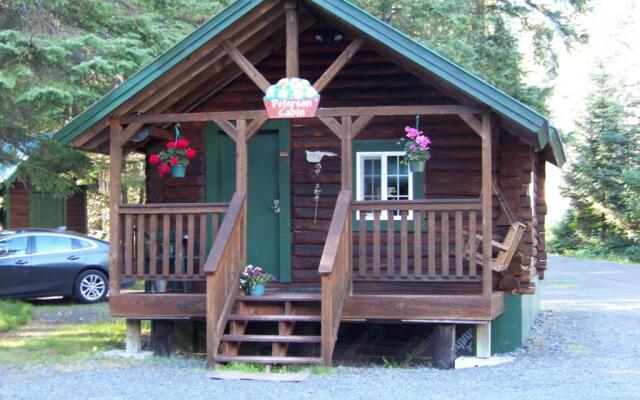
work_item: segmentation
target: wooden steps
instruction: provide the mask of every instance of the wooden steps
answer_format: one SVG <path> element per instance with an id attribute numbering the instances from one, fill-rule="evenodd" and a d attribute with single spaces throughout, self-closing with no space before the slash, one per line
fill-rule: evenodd
<path id="1" fill-rule="evenodd" d="M 253 321 L 276 322 L 280 321 L 285 322 L 320 322 L 322 318 L 318 315 L 253 315 L 248 315 L 232 314 L 229 319 L 231 321 Z"/>
<path id="2" fill-rule="evenodd" d="M 232 342 L 268 342 L 291 343 L 320 343 L 321 339 L 321 336 L 300 335 L 234 335 L 229 334 L 221 336 L 223 341 Z"/>
<path id="3" fill-rule="evenodd" d="M 265 356 L 235 356 L 231 357 L 227 356 L 215 356 L 214 361 L 222 363 L 235 362 L 248 363 L 271 364 L 320 364 L 323 360 L 318 357 L 287 357 Z"/>
<path id="4" fill-rule="evenodd" d="M 263 296 L 256 297 L 244 295 L 237 296 L 233 311 L 228 320 L 227 330 L 221 338 L 220 347 L 213 360 L 220 363 L 233 362 L 272 364 L 315 364 L 323 362 L 319 357 L 322 338 L 320 334 L 321 313 L 321 294 L 317 292 L 279 291 L 268 292 Z"/>

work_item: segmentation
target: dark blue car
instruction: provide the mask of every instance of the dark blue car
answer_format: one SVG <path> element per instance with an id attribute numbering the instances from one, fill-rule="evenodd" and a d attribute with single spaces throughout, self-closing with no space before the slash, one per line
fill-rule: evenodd
<path id="1" fill-rule="evenodd" d="M 83 303 L 94 303 L 105 300 L 109 289 L 108 270 L 109 243 L 83 235 L 61 230 L 23 229 L 23 230 L 0 231 L 0 298 L 29 298 L 55 296 L 72 297 Z"/>

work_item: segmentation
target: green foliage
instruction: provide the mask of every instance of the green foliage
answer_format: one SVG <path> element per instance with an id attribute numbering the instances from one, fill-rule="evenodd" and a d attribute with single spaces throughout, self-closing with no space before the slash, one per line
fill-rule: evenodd
<path id="1" fill-rule="evenodd" d="M 5 332 L 17 329 L 20 326 L 31 322 L 32 318 L 32 311 L 33 307 L 28 303 L 16 300 L 2 300 L 0 303 L 0 332 Z"/>
<path id="2" fill-rule="evenodd" d="M 586 36 L 574 28 L 573 17 L 587 11 L 587 0 L 573 0 L 557 2 L 554 7 L 533 1 L 498 0 L 494 1 L 479 0 L 471 1 L 444 0 L 357 0 L 355 2 L 390 24 L 420 41 L 518 99 L 544 113 L 548 111 L 545 103 L 550 94 L 550 87 L 531 86 L 526 83 L 528 72 L 518 46 L 521 40 L 530 41 L 534 47 L 534 61 L 545 69 L 549 78 L 554 78 L 558 64 L 557 57 L 553 46 L 555 41 L 560 40 L 567 46 L 586 40 Z"/>
<path id="3" fill-rule="evenodd" d="M 640 261 L 640 238 L 637 233 L 640 228 L 640 143 L 637 119 L 633 118 L 631 108 L 623 103 L 621 90 L 612 83 L 611 77 L 601 71 L 594 78 L 595 89 L 587 101 L 586 115 L 577 122 L 577 131 L 570 134 L 567 139 L 570 157 L 565 176 L 565 184 L 562 189 L 564 195 L 571 200 L 571 209 L 553 232 L 554 238 L 550 243 L 550 250 L 565 254 L 580 254 L 600 257 L 611 256 L 625 260 Z"/>

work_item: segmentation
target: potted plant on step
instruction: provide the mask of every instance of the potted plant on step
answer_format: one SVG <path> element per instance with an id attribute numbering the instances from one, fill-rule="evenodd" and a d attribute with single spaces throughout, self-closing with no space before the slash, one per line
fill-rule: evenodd
<path id="1" fill-rule="evenodd" d="M 259 267 L 254 267 L 252 264 L 245 267 L 240 280 L 240 286 L 251 296 L 263 296 L 265 291 L 266 284 L 274 280 L 274 277 Z"/>
<path id="2" fill-rule="evenodd" d="M 401 138 L 404 143 L 405 152 L 404 161 L 409 165 L 411 172 L 424 172 L 425 164 L 430 158 L 430 147 L 431 141 L 429 137 L 419 130 L 419 117 L 416 117 L 416 127 L 405 126 L 405 137 Z"/>
<path id="3" fill-rule="evenodd" d="M 186 173 L 186 167 L 196 154 L 196 150 L 190 147 L 189 141 L 181 137 L 179 128 L 181 124 L 176 124 L 175 131 L 175 140 L 167 142 L 166 149 L 158 154 L 152 154 L 149 158 L 149 163 L 153 166 L 157 166 L 159 175 L 163 177 L 170 173 L 170 177 L 184 178 Z"/>

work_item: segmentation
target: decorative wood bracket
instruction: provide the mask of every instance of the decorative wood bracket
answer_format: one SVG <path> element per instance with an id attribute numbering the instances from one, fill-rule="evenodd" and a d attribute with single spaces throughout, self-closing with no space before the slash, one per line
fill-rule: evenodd
<path id="1" fill-rule="evenodd" d="M 227 40 L 220 44 L 225 51 L 232 59 L 249 77 L 263 92 L 266 92 L 270 85 L 269 81 L 265 78 L 245 56 L 230 42 Z"/>
<path id="2" fill-rule="evenodd" d="M 459 114 L 459 117 L 464 121 L 482 138 L 483 136 L 482 122 L 475 116 L 472 114 Z"/>
<path id="3" fill-rule="evenodd" d="M 343 68 L 348 62 L 357 52 L 361 47 L 365 40 L 363 36 L 359 36 L 353 40 L 321 76 L 314 84 L 313 87 L 319 92 L 321 92 Z"/>

